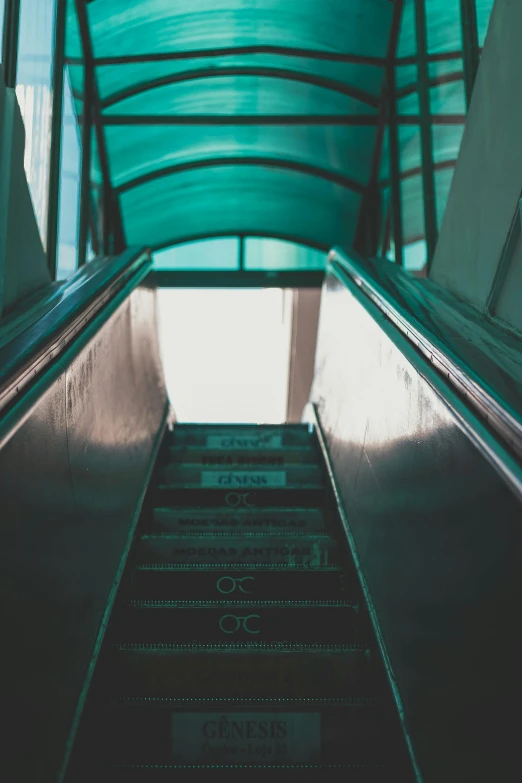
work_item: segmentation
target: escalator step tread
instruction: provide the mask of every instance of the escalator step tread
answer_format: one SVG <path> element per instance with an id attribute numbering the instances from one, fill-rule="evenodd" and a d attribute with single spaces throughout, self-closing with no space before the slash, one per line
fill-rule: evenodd
<path id="1" fill-rule="evenodd" d="M 215 762 L 233 764 L 238 761 L 237 753 L 242 754 L 244 763 L 280 762 L 285 763 L 368 763 L 391 758 L 389 722 L 370 700 L 346 701 L 342 704 L 320 704 L 313 700 L 298 707 L 289 703 L 269 704 L 238 704 L 231 700 L 212 705 L 125 701 L 120 699 L 109 704 L 105 717 L 108 753 L 113 761 L 129 763 L 199 764 L 202 758 Z"/>
<path id="2" fill-rule="evenodd" d="M 260 565 L 268 563 L 323 565 L 339 562 L 340 554 L 337 542 L 328 535 L 321 533 L 245 533 L 227 532 L 208 533 L 174 534 L 163 532 L 152 532 L 142 535 L 138 542 L 137 555 L 140 562 L 169 563 L 206 563 L 233 564 L 250 563 Z"/>
<path id="3" fill-rule="evenodd" d="M 248 640 L 254 636 L 263 641 L 317 642 L 324 640 L 334 643 L 344 643 L 356 641 L 359 635 L 359 606 L 355 603 L 336 601 L 309 602 L 281 601 L 180 601 L 158 601 L 130 602 L 127 607 L 121 609 L 115 625 L 116 633 L 130 640 L 135 639 L 145 642 L 187 642 L 192 640 L 217 641 L 229 639 Z"/>
<path id="4" fill-rule="evenodd" d="M 159 484 L 151 488 L 151 499 L 155 506 L 171 507 L 190 506 L 194 507 L 249 508 L 292 508 L 297 506 L 316 507 L 323 504 L 326 499 L 325 485 L 320 483 L 303 485 L 295 484 L 282 487 L 248 488 L 232 488 L 228 487 L 204 488 L 194 485 L 184 485 L 174 486 L 166 484 Z"/>
<path id="5" fill-rule="evenodd" d="M 235 508 L 200 509 L 188 508 L 160 508 L 154 508 L 152 513 L 151 526 L 155 531 L 173 533 L 233 531 L 258 532 L 267 531 L 275 533 L 284 532 L 297 532 L 318 533 L 326 531 L 329 526 L 329 520 L 322 509 L 308 508 L 293 508 L 281 509 L 265 508 L 261 509 Z"/>
<path id="6" fill-rule="evenodd" d="M 133 571 L 129 597 L 136 600 L 155 599 L 177 599 L 181 594 L 188 599 L 213 600 L 229 597 L 249 598 L 263 600 L 339 600 L 361 596 L 354 578 L 345 574 L 341 566 L 290 567 L 286 565 L 258 566 L 251 563 L 242 565 L 210 564 L 139 564 Z"/>
<path id="7" fill-rule="evenodd" d="M 176 426 L 172 432 L 168 432 L 166 436 L 167 444 L 179 445 L 184 444 L 231 450 L 236 449 L 271 449 L 289 446 L 308 445 L 316 442 L 316 433 L 312 431 L 305 425 L 192 425 L 186 424 Z"/>
<path id="8" fill-rule="evenodd" d="M 327 573 L 343 574 L 344 570 L 340 564 L 320 565 L 312 568 L 307 564 L 297 564 L 275 563 L 251 564 L 207 563 L 142 563 L 136 566 L 136 571 L 180 571 L 191 572 L 195 570 L 200 571 L 219 571 L 223 570 L 232 571 L 242 571 L 246 569 L 251 569 L 255 570 L 256 574 L 263 573 L 292 573 L 305 574 L 310 577 L 316 574 Z"/>
<path id="9" fill-rule="evenodd" d="M 400 771 L 391 766 L 379 765 L 328 764 L 322 765 L 267 765 L 263 767 L 258 765 L 214 765 L 128 765 L 114 766 L 108 779 L 112 783 L 117 783 L 135 780 L 139 781 L 172 780 L 172 773 L 177 772 L 176 779 L 182 783 L 186 780 L 199 780 L 208 778 L 215 780 L 226 771 L 227 780 L 235 779 L 243 781 L 247 771 L 249 781 L 270 781 L 271 783 L 288 782 L 294 773 L 298 773 L 300 782 L 318 783 L 323 780 L 343 781 L 343 783 L 394 783 L 398 780 L 405 783 L 405 777 L 399 777 Z M 203 779 L 201 773 L 207 773 Z M 181 771 L 184 775 L 179 777 Z"/>
<path id="10" fill-rule="evenodd" d="M 162 467 L 158 472 L 157 480 L 160 485 L 176 487 L 198 487 L 204 489 L 219 488 L 268 490 L 266 489 L 298 486 L 322 486 L 324 482 L 323 472 L 319 466 L 313 465 L 296 465 L 285 467 L 228 467 L 209 465 L 205 466 L 180 463 L 172 463 Z"/>
<path id="11" fill-rule="evenodd" d="M 348 644 L 342 645 L 275 643 L 255 641 L 235 642 L 169 644 L 117 643 L 113 646 L 114 659 L 107 677 L 107 688 L 112 697 L 139 697 L 205 699 L 257 699 L 366 697 L 374 694 L 372 675 L 372 660 L 365 645 Z"/>
<path id="12" fill-rule="evenodd" d="M 355 566 L 346 549 L 316 433 L 306 425 L 217 425 L 181 424 L 166 434 L 147 496 L 120 593 L 107 632 L 85 718 L 92 734 L 81 730 L 73 775 L 66 783 L 86 783 L 99 778 L 116 783 L 217 778 L 257 781 L 315 783 L 325 780 L 359 783 L 409 782 L 408 763 L 404 761 L 399 724 L 378 657 Z"/>
<path id="13" fill-rule="evenodd" d="M 195 465 L 197 464 L 216 467 L 221 466 L 257 466 L 275 467 L 280 466 L 311 465 L 320 465 L 320 457 L 316 445 L 296 446 L 286 446 L 275 449 L 240 449 L 230 450 L 210 448 L 205 446 L 181 445 L 172 445 L 160 455 L 160 465 L 176 464 Z"/>

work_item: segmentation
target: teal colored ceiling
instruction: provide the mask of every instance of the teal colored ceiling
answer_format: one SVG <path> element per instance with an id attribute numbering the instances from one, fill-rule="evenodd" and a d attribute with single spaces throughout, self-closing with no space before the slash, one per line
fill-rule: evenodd
<path id="1" fill-rule="evenodd" d="M 195 0 L 92 0 L 87 7 L 112 182 L 118 192 L 127 242 L 162 247 L 200 237 L 241 234 L 286 238 L 319 248 L 352 244 L 362 196 L 371 174 L 393 3 L 388 0 Z M 68 57 L 77 96 L 81 96 L 83 76 L 79 35 L 68 38 Z"/>
<path id="2" fill-rule="evenodd" d="M 111 180 L 119 199 L 126 242 L 159 248 L 213 236 L 268 236 L 326 249 L 335 244 L 353 244 L 363 195 L 372 176 L 378 175 L 385 191 L 389 174 L 386 137 L 378 171 L 385 67 L 396 4 L 391 0 L 95 0 L 86 4 Z M 426 0 L 430 65 L 432 114 L 456 116 L 452 126 L 433 120 L 434 160 L 443 167 L 436 177 L 439 213 L 443 208 L 451 180 L 451 163 L 458 153 L 465 111 L 462 72 L 459 0 Z M 400 126 L 405 234 L 413 242 L 423 230 L 421 201 L 419 128 L 413 123 Z M 405 0 L 398 40 L 397 61 L 398 113 L 414 119 L 418 116 L 415 53 L 414 0 Z M 69 2 L 67 55 L 75 96 L 81 104 L 83 81 L 82 54 L 73 1 Z M 477 0 L 480 36 L 483 41 L 493 0 Z"/>

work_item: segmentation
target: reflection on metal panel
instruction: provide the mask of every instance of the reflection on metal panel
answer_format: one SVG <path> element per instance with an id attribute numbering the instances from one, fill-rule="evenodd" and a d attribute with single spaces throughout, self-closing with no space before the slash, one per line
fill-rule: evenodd
<path id="1" fill-rule="evenodd" d="M 164 413 L 166 400 L 155 330 L 154 291 L 143 285 L 132 293 L 103 324 L 94 322 L 49 372 L 55 379 L 0 452 L 0 494 L 2 498 L 0 569 L 1 618 L 4 638 L 9 640 L 9 660 L 2 660 L 4 709 L 9 719 L 2 763 L 6 781 L 57 780 L 85 680 L 118 575 Z"/>
<path id="2" fill-rule="evenodd" d="M 346 521 L 399 696 L 425 783 L 513 779 L 514 739 L 510 719 L 522 693 L 519 670 L 522 643 L 521 627 L 516 619 L 522 593 L 522 511 L 516 499 L 499 474 L 467 436 L 459 420 L 458 399 L 448 387 L 444 402 L 435 389 L 444 389 L 436 374 L 375 307 L 330 276 L 325 286 L 320 321 L 316 379 L 313 392 L 346 515 Z"/>

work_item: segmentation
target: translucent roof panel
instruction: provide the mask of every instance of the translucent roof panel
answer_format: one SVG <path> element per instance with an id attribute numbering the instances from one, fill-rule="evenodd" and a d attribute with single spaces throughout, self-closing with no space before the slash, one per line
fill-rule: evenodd
<path id="1" fill-rule="evenodd" d="M 147 238 L 154 235 L 156 248 L 200 237 L 237 234 L 279 237 L 324 248 L 331 247 L 332 238 L 340 244 L 350 245 L 353 238 L 353 225 L 342 216 L 358 210 L 360 196 L 331 183 L 299 172 L 248 166 L 217 166 L 167 176 L 120 194 L 125 221 L 128 244 L 147 244 Z"/>
<path id="2" fill-rule="evenodd" d="M 289 270 L 322 268 L 321 251 L 335 244 L 350 245 L 356 235 L 362 197 L 377 171 L 384 189 L 389 186 L 388 136 L 384 134 L 382 156 L 378 147 L 385 92 L 384 76 L 391 44 L 392 18 L 401 5 L 385 0 L 184 0 L 91 0 L 86 7 L 108 164 L 121 212 L 126 242 L 158 249 L 207 238 L 257 237 L 244 242 L 243 266 Z M 425 0 L 433 150 L 439 223 L 448 195 L 454 162 L 458 154 L 465 117 L 460 0 Z M 415 0 L 403 0 L 396 54 L 397 111 L 404 119 L 399 125 L 399 152 L 405 240 L 411 243 L 423 237 L 423 220 Z M 68 0 L 67 58 L 78 110 L 80 107 L 84 71 L 78 63 L 81 53 L 73 0 Z M 168 268 L 205 269 L 202 254 L 186 249 L 161 256 Z M 476 0 L 480 45 L 485 36 L 493 0 Z M 301 249 L 284 252 L 283 241 L 296 242 Z M 303 249 L 304 245 L 320 251 L 319 256 Z"/>
<path id="3" fill-rule="evenodd" d="M 136 87 L 167 79 L 189 79 L 191 75 L 200 77 L 211 73 L 217 76 L 221 70 L 226 73 L 232 70 L 246 72 L 253 70 L 297 74 L 326 84 L 330 82 L 334 85 L 362 85 L 361 90 L 378 101 L 382 85 L 382 69 L 380 64 L 344 62 L 294 56 L 290 54 L 281 55 L 269 53 L 225 55 L 219 57 L 199 56 L 188 59 L 158 60 L 135 62 L 117 62 L 111 65 L 100 64 L 97 69 L 98 85 L 101 99 L 104 104 L 110 103 L 126 92 Z"/>
<path id="4" fill-rule="evenodd" d="M 269 239 L 255 238 L 246 238 L 245 243 L 245 270 L 268 270 L 272 271 L 285 270 L 324 270 L 327 259 L 327 253 L 293 243 Z"/>
<path id="5" fill-rule="evenodd" d="M 382 32 L 390 22 L 393 5 L 387 0 L 350 0 L 349 10 L 345 0 L 301 0 L 294 2 L 275 0 L 257 0 L 253 3 L 242 0 L 137 0 L 97 0 L 88 5 L 89 18 L 94 41 L 94 53 L 97 58 L 112 56 L 126 51 L 135 54 L 154 52 L 163 53 L 190 49 L 203 50 L 236 46 L 248 46 L 266 44 L 297 47 L 329 52 L 351 51 L 355 54 L 382 56 Z"/>
<path id="6" fill-rule="evenodd" d="M 211 271 L 238 271 L 240 267 L 240 239 L 236 237 L 222 237 L 179 244 L 153 253 L 154 268 L 159 271 L 173 270 L 180 271 L 206 270 Z M 327 253 L 302 245 L 291 242 L 268 238 L 246 237 L 244 241 L 244 271 L 296 271 L 300 270 L 321 271 L 326 267 Z"/>
<path id="7" fill-rule="evenodd" d="M 125 129 L 107 126 L 105 133 L 110 158 L 113 183 L 117 188 L 131 186 L 137 179 L 153 175 L 173 166 L 184 166 L 217 159 L 224 161 L 245 158 L 273 159 L 316 169 L 317 177 L 328 176 L 350 179 L 363 190 L 370 170 L 376 131 L 376 127 L 310 126 L 301 127 L 243 126 L 211 126 L 195 130 L 192 126 L 133 126 Z"/>
<path id="8" fill-rule="evenodd" d="M 342 83 L 330 83 L 326 86 L 316 86 L 307 81 L 303 81 L 299 73 L 286 70 L 278 76 L 229 75 L 225 72 L 221 75 L 207 72 L 192 75 L 186 80 L 153 88 L 147 87 L 141 91 L 106 108 L 105 115 L 155 115 L 160 107 L 162 116 L 193 114 L 257 114 L 261 115 L 280 114 L 368 114 L 377 115 L 377 102 L 372 106 L 343 93 L 346 89 Z"/>
<path id="9" fill-rule="evenodd" d="M 205 270 L 220 271 L 235 271 L 239 269 L 239 239 L 235 236 L 218 238 L 186 243 L 163 249 L 153 253 L 154 269 L 160 271 L 170 270 L 183 271 Z"/>
<path id="10" fill-rule="evenodd" d="M 353 242 L 362 196 L 371 178 L 393 6 L 388 0 L 350 0 L 348 9 L 345 0 L 190 0 L 96 0 L 86 5 L 111 179 L 118 195 L 127 243 L 145 244 L 158 250 L 174 243 L 200 238 L 246 235 L 293 241 L 320 249 Z M 304 251 L 278 254 L 283 269 L 320 269 Z M 70 67 L 75 68 L 77 49 L 71 44 L 67 51 Z M 75 87 L 81 92 L 81 72 L 78 68 Z"/>
<path id="11" fill-rule="evenodd" d="M 432 137 L 434 154 L 433 159 L 435 164 L 445 163 L 449 161 L 455 161 L 458 155 L 464 126 L 444 125 L 435 125 L 432 129 Z M 401 126 L 399 130 L 401 171 L 407 171 L 421 165 L 421 152 L 420 129 L 415 126 Z"/>

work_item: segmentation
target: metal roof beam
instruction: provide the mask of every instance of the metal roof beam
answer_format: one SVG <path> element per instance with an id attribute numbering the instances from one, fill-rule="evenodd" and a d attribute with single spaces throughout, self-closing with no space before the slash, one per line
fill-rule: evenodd
<path id="1" fill-rule="evenodd" d="M 289 233 L 275 233 L 268 231 L 261 231 L 258 229 L 251 229 L 238 232 L 232 230 L 208 233 L 203 231 L 199 233 L 171 239 L 156 245 L 151 248 L 152 252 L 158 251 L 182 245 L 213 239 L 223 238 L 240 239 L 270 239 L 299 245 L 323 252 L 327 254 L 331 248 L 329 244 L 314 241 Z"/>
<path id="2" fill-rule="evenodd" d="M 163 87 L 187 82 L 207 79 L 224 78 L 232 76 L 269 78 L 306 84 L 335 92 L 350 97 L 375 108 L 379 108 L 379 98 L 356 87 L 338 80 L 293 70 L 267 67 L 223 67 L 221 68 L 208 68 L 167 75 L 158 78 L 135 84 L 105 98 L 101 104 L 103 109 L 140 94 Z"/>
<path id="3" fill-rule="evenodd" d="M 226 115 L 190 115 L 103 115 L 103 123 L 108 126 L 252 126 L 294 126 L 298 125 L 329 126 L 364 126 L 375 127 L 378 123 L 378 114 L 364 115 Z M 431 116 L 432 125 L 465 125 L 466 116 L 462 114 L 440 114 Z M 422 125 L 422 118 L 418 115 L 397 115 L 397 123 L 401 125 Z"/>
<path id="4" fill-rule="evenodd" d="M 249 156 L 247 157 L 219 157 L 188 161 L 183 163 L 176 164 L 153 171 L 128 181 L 116 188 L 116 192 L 123 193 L 152 181 L 169 176 L 183 173 L 187 171 L 227 166 L 248 166 L 272 168 L 293 171 L 312 176 L 329 181 L 339 186 L 358 193 L 364 193 L 364 184 L 338 173 L 313 165 L 296 161 L 258 156 Z"/>
<path id="5" fill-rule="evenodd" d="M 436 200 L 433 161 L 432 118 L 430 105 L 426 18 L 425 0 L 415 0 L 415 28 L 417 47 L 418 88 L 420 115 L 421 155 L 424 214 L 428 270 L 432 262 L 437 241 L 437 227 Z"/>
<path id="6" fill-rule="evenodd" d="M 466 96 L 466 107 L 469 108 L 470 103 L 475 80 L 479 65 L 480 51 L 478 37 L 477 15 L 476 4 L 475 0 L 460 0 L 461 16 L 461 29 L 463 49 L 464 76 Z"/>
<path id="7" fill-rule="evenodd" d="M 441 161 L 433 164 L 434 171 L 446 170 L 455 168 L 458 159 L 450 159 L 445 161 Z M 400 173 L 400 179 L 402 180 L 422 175 L 422 167 L 420 166 L 405 170 Z M 387 188 L 390 184 L 390 179 L 384 179 L 379 184 L 381 188 Z"/>
<path id="8" fill-rule="evenodd" d="M 243 270 L 233 271 L 202 271 L 158 270 L 153 272 L 157 287 L 164 288 L 315 288 L 320 289 L 324 278 L 324 271 L 297 270 L 287 271 L 247 271 Z"/>
<path id="9" fill-rule="evenodd" d="M 463 81 L 464 75 L 463 71 L 456 71 L 451 73 L 441 75 L 435 78 L 429 79 L 428 85 L 430 89 L 441 85 Z M 417 82 L 415 82 L 404 86 L 397 90 L 396 95 L 397 98 L 401 98 L 417 92 L 419 88 Z"/>
<path id="10" fill-rule="evenodd" d="M 369 56 L 345 52 L 335 52 L 287 46 L 269 45 L 251 45 L 244 46 L 218 47 L 214 48 L 154 53 L 130 54 L 100 57 L 95 60 L 95 66 L 107 66 L 144 63 L 174 61 L 195 59 L 218 58 L 229 56 L 268 55 L 311 59 L 315 60 L 337 62 L 384 67 L 385 63 L 385 58 L 377 56 Z M 73 57 L 69 62 L 74 63 Z"/>

